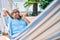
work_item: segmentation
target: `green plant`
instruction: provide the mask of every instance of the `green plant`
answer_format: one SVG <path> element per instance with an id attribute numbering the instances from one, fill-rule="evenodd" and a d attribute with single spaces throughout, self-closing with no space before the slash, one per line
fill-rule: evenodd
<path id="1" fill-rule="evenodd" d="M 50 4 L 51 1 L 54 1 L 52 0 L 29 0 L 25 2 L 24 5 L 26 7 L 31 5 L 32 4 L 33 5 L 33 9 L 32 16 L 38 15 L 38 4 L 40 4 L 39 7 L 42 7 L 40 8 L 45 9 L 46 8 L 48 4 Z"/>

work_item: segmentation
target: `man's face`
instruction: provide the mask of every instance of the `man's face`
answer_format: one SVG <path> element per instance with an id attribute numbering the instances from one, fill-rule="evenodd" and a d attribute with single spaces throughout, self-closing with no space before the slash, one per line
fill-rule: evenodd
<path id="1" fill-rule="evenodd" d="M 13 17 L 14 18 L 19 18 L 19 14 L 20 13 L 16 12 L 12 15 Z"/>

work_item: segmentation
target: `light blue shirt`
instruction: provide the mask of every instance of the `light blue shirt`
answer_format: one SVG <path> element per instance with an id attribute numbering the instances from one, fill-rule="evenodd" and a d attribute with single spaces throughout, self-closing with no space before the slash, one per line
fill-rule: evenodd
<path id="1" fill-rule="evenodd" d="M 9 27 L 9 34 L 12 35 L 13 35 L 22 31 L 23 31 L 23 29 L 27 26 L 27 22 L 25 20 L 21 19 L 20 20 L 16 19 L 12 19 L 12 21 L 11 19 L 8 27 Z"/>

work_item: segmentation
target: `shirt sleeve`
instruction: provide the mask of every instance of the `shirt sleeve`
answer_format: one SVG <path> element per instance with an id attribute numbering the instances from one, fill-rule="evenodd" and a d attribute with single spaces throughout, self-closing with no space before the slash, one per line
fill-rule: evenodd
<path id="1" fill-rule="evenodd" d="M 12 36 L 12 20 L 10 20 L 8 24 L 8 32 L 9 36 Z"/>

